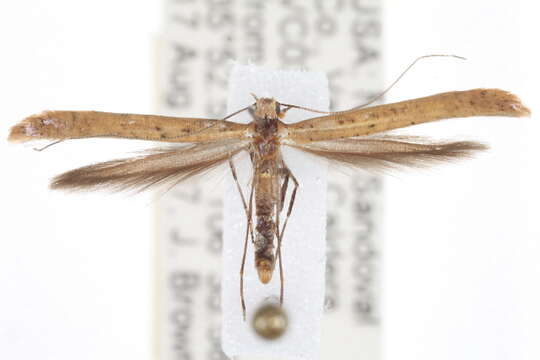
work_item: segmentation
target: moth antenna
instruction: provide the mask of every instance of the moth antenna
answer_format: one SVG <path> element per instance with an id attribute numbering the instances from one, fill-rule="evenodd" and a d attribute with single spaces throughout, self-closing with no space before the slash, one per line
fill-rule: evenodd
<path id="1" fill-rule="evenodd" d="M 247 110 L 251 107 L 255 105 L 256 104 L 252 104 L 248 106 L 247 106 L 236 111 L 230 114 L 219 120 L 220 121 L 224 121 L 242 112 Z"/>
<path id="2" fill-rule="evenodd" d="M 353 108 L 351 110 L 359 109 L 369 105 L 383 97 L 387 93 L 393 88 L 410 69 L 419 61 L 426 58 L 437 57 L 450 57 L 462 60 L 467 60 L 466 58 L 461 56 L 449 54 L 432 54 L 428 55 L 421 56 L 415 59 L 397 78 L 397 79 L 392 82 L 390 86 L 389 86 L 382 92 L 367 102 L 363 104 Z"/>
<path id="3" fill-rule="evenodd" d="M 190 133 L 190 135 L 199 134 L 212 128 L 218 125 L 224 121 L 244 111 L 249 110 L 249 108 L 253 106 L 255 104 L 250 104 L 252 105 L 247 106 L 236 111 L 222 118 L 217 120 L 214 124 L 211 125 L 196 131 Z M 177 139 L 188 136 L 186 135 L 180 135 L 180 136 L 168 138 L 171 139 Z"/>
<path id="4" fill-rule="evenodd" d="M 255 100 L 256 102 L 258 99 L 258 98 L 254 93 L 250 93 L 250 94 Z"/>
<path id="5" fill-rule="evenodd" d="M 48 144 L 43 147 L 39 148 L 33 148 L 34 151 L 40 152 L 52 146 L 64 141 L 66 139 L 61 139 L 56 141 L 55 141 Z"/>
<path id="6" fill-rule="evenodd" d="M 319 110 L 301 106 L 290 104 L 279 103 L 283 106 L 287 107 L 288 108 L 281 112 L 284 113 L 293 108 L 304 110 L 316 113 L 326 114 L 330 114 L 333 112 L 323 111 Z"/>
<path id="7" fill-rule="evenodd" d="M 456 58 L 462 60 L 466 60 L 466 58 L 457 55 L 441 54 L 431 54 L 418 57 L 399 75 L 397 79 L 392 82 L 385 90 L 367 102 L 349 110 L 354 110 L 362 108 L 371 104 L 376 101 L 382 97 L 393 88 L 410 69 L 419 61 L 426 58 L 435 57 L 451 57 Z M 326 114 L 333 114 L 338 113 L 341 111 L 334 112 L 322 111 L 296 105 L 282 103 L 281 105 L 288 107 L 285 111 L 287 111 L 291 108 L 295 108 L 305 110 L 312 112 Z"/>

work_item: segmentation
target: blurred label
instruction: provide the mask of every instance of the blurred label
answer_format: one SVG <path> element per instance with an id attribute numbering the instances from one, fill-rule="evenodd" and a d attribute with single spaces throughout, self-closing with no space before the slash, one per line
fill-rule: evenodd
<path id="1" fill-rule="evenodd" d="M 381 12 L 379 0 L 264 1 L 260 0 L 167 0 L 166 4 L 164 34 L 160 39 L 159 62 L 159 113 L 172 115 L 217 118 L 226 116 L 227 80 L 232 60 L 279 68 L 325 71 L 329 76 L 332 110 L 342 110 L 359 105 L 380 92 L 382 88 L 381 33 Z M 221 177 L 230 175 L 224 167 L 223 172 L 211 175 L 210 180 L 181 184 L 159 198 L 158 206 L 157 297 L 156 346 L 158 359 L 226 359 L 220 347 L 220 307 L 222 194 Z M 379 231 L 381 182 L 379 178 L 346 169 L 344 174 L 329 174 L 326 295 L 321 358 L 380 359 L 379 295 L 380 241 Z"/>

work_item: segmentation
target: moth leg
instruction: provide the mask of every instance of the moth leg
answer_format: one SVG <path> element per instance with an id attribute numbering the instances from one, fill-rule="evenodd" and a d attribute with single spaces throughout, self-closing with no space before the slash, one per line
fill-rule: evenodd
<path id="1" fill-rule="evenodd" d="M 280 216 L 283 206 L 283 202 L 285 197 L 286 187 L 285 183 L 289 181 L 286 177 L 281 187 L 278 186 L 274 191 L 280 191 L 280 194 L 277 194 L 276 198 L 279 199 L 275 204 L 274 209 L 274 216 L 275 220 L 274 225 L 274 233 L 278 241 L 276 252 L 276 257 L 274 261 L 274 270 L 276 259 L 279 265 L 280 273 L 280 305 L 283 304 L 281 300 L 283 296 L 283 273 L 279 239 L 280 229 Z M 279 169 L 279 176 L 283 176 L 282 169 Z"/>
<path id="2" fill-rule="evenodd" d="M 275 226 L 275 233 L 279 240 L 280 228 L 280 215 L 283 209 L 284 204 L 289 182 L 290 175 L 290 171 L 286 168 L 284 163 L 282 163 L 282 168 L 280 168 L 280 174 L 284 179 L 280 189 L 279 202 L 277 205 L 275 219 L 276 219 Z M 279 241 L 278 244 L 278 248 L 276 256 L 279 264 L 280 274 L 280 305 L 283 301 L 283 291 L 284 293 L 283 284 L 284 278 L 283 271 L 282 260 Z M 286 109 L 287 111 L 290 107 Z"/>
<path id="3" fill-rule="evenodd" d="M 290 198 L 287 212 L 285 220 L 282 227 L 281 231 L 278 231 L 278 237 L 277 256 L 279 264 L 280 276 L 280 304 L 283 305 L 284 291 L 284 275 L 282 261 L 281 250 L 282 240 L 288 221 L 293 209 L 297 191 L 300 184 L 290 170 L 286 167 L 284 167 L 283 170 L 286 174 L 284 184 L 288 179 L 290 177 L 294 183 L 294 187 Z M 283 201 L 284 203 L 284 194 L 282 194 Z"/>
<path id="4" fill-rule="evenodd" d="M 66 139 L 61 139 L 52 142 L 40 148 L 33 148 L 34 151 L 40 152 L 50 147 L 59 143 L 63 142 Z"/>
<path id="5" fill-rule="evenodd" d="M 279 234 L 278 240 L 281 240 L 283 236 L 288 221 L 293 209 L 297 191 L 299 187 L 299 183 L 296 178 L 288 168 L 284 168 L 283 170 L 288 174 L 286 176 L 291 178 L 294 184 L 294 186 L 289 203 L 287 212 L 285 220 L 282 228 Z"/>
<path id="6" fill-rule="evenodd" d="M 278 213 L 282 213 L 281 212 L 283 209 L 283 207 L 288 186 L 288 184 L 290 176 L 290 171 L 287 169 L 284 176 L 285 177 L 283 183 L 281 187 L 280 196 L 279 208 Z"/>
<path id="7" fill-rule="evenodd" d="M 248 225 L 248 230 L 251 237 L 252 243 L 254 243 L 254 238 L 252 222 L 251 216 L 249 215 L 248 208 L 241 186 L 238 180 L 236 169 L 236 168 L 233 162 L 232 158 L 229 158 L 229 164 L 233 178 L 236 184 L 236 186 L 240 195 L 241 199 L 247 219 Z M 252 189 L 253 191 L 253 186 Z"/>
<path id="8" fill-rule="evenodd" d="M 250 228 L 251 220 L 252 217 L 253 201 L 254 188 L 253 179 L 249 199 L 249 204 L 247 208 L 247 218 L 249 219 L 246 226 L 246 231 L 242 258 L 240 270 L 240 293 L 242 312 L 244 322 L 246 319 L 246 308 L 244 294 L 244 272 L 247 253 L 247 248 L 249 235 L 251 231 L 252 240 L 253 242 L 253 237 L 252 228 Z"/>
<path id="9" fill-rule="evenodd" d="M 283 294 L 284 290 L 283 283 L 284 278 L 283 273 L 282 259 L 281 255 L 279 239 L 280 229 L 280 215 L 282 211 L 284 204 L 288 186 L 289 178 L 289 173 L 290 173 L 283 162 L 281 162 L 281 168 L 279 168 L 278 173 L 280 177 L 283 177 L 283 182 L 279 188 L 279 193 L 277 197 L 280 200 L 276 203 L 275 210 L 275 218 L 274 229 L 278 242 L 276 252 L 276 257 L 280 271 L 280 304 L 282 304 Z"/>

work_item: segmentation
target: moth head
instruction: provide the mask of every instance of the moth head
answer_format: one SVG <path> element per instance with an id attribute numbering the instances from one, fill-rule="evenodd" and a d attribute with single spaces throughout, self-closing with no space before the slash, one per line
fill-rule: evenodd
<path id="1" fill-rule="evenodd" d="M 280 108 L 279 104 L 275 99 L 271 98 L 256 98 L 254 113 L 255 117 L 259 119 L 278 119 L 280 112 Z"/>

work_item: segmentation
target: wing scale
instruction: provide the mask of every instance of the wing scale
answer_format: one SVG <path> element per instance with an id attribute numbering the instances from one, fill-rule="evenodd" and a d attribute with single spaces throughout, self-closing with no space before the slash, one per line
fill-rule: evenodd
<path id="1" fill-rule="evenodd" d="M 241 139 L 245 137 L 247 125 L 221 120 L 171 117 L 163 116 L 113 113 L 92 111 L 47 111 L 28 117 L 11 128 L 9 141 L 20 142 L 42 139 L 58 140 L 100 137 L 114 137 L 169 142 L 204 142 L 231 139 Z"/>
<path id="2" fill-rule="evenodd" d="M 299 144 L 317 141 L 339 139 L 368 135 L 422 123 L 451 118 L 477 116 L 499 116 L 520 117 L 530 115 L 530 110 L 522 104 L 518 97 L 506 91 L 495 89 L 473 89 L 475 90 L 449 92 L 422 98 L 384 105 L 333 113 L 329 115 L 306 120 L 286 126 L 288 134 L 286 143 L 290 145 L 292 143 Z"/>

